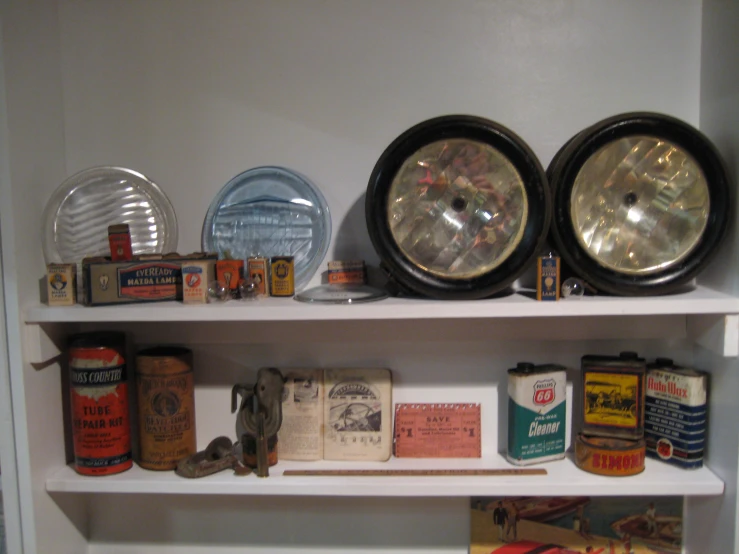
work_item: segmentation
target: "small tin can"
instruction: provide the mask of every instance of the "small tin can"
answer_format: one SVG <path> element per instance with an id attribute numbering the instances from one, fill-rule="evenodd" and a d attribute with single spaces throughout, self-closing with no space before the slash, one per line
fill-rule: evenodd
<path id="1" fill-rule="evenodd" d="M 207 279 L 209 262 L 201 261 L 194 261 L 192 262 L 183 262 L 181 267 L 182 277 L 183 303 L 188 304 L 202 304 L 207 303 L 208 293 L 208 286 Z"/>
<path id="2" fill-rule="evenodd" d="M 132 244 L 129 226 L 128 224 L 116 224 L 108 227 L 108 234 L 111 257 L 111 261 L 116 262 L 122 262 L 133 260 Z"/>
<path id="3" fill-rule="evenodd" d="M 645 432 L 647 455 L 686 469 L 696 469 L 702 467 L 706 436 L 708 376 L 706 372 L 676 366 L 671 359 L 659 358 L 647 368 Z"/>
<path id="4" fill-rule="evenodd" d="M 267 257 L 250 257 L 247 261 L 247 273 L 250 278 L 257 283 L 257 291 L 258 296 L 269 296 L 268 261 Z"/>
<path id="5" fill-rule="evenodd" d="M 525 465 L 560 459 L 565 457 L 566 413 L 566 372 L 564 367 L 556 365 L 544 365 L 536 366 L 530 363 L 522 362 L 508 372 L 508 445 L 507 458 L 512 464 Z"/>
<path id="6" fill-rule="evenodd" d="M 68 354 L 70 373 L 70 400 L 72 415 L 75 470 L 82 475 L 109 475 L 124 471 L 132 467 L 128 388 L 125 358 L 125 337 L 123 333 L 99 332 L 75 335 L 70 338 Z"/>
<path id="7" fill-rule="evenodd" d="M 366 268 L 363 260 L 356 260 L 342 261 L 332 261 L 328 262 L 328 284 L 366 284 Z"/>
<path id="8" fill-rule="evenodd" d="M 582 432 L 587 435 L 631 439 L 642 439 L 644 435 L 645 401 L 645 386 L 646 363 L 633 352 L 623 352 L 618 356 L 605 356 L 587 355 L 582 357 L 581 362 L 582 390 Z"/>
<path id="9" fill-rule="evenodd" d="M 144 468 L 156 470 L 170 470 L 175 468 L 179 460 L 196 453 L 194 390 L 192 353 L 188 348 L 164 346 L 141 350 L 136 357 L 136 368 L 138 399 L 140 442 L 140 456 L 139 465 Z"/>
<path id="10" fill-rule="evenodd" d="M 232 298 L 239 298 L 239 286 L 244 277 L 244 260 L 218 260 L 216 263 L 216 278 L 225 288 L 229 290 Z"/>
<path id="11" fill-rule="evenodd" d="M 277 297 L 289 297 L 293 296 L 295 292 L 294 287 L 294 257 L 290 256 L 271 257 L 271 280 L 270 295 Z"/>
<path id="12" fill-rule="evenodd" d="M 537 262 L 537 300 L 542 301 L 556 301 L 560 299 L 560 258 L 552 254 L 548 254 L 550 255 L 538 257 Z"/>
<path id="13" fill-rule="evenodd" d="M 645 455 L 645 439 L 631 440 L 591 436 L 579 433 L 575 441 L 575 463 L 582 470 L 599 475 L 612 476 L 629 476 L 638 474 L 644 471 Z"/>
<path id="14" fill-rule="evenodd" d="M 48 304 L 51 306 L 68 306 L 75 305 L 77 300 L 77 279 L 76 264 L 70 264 L 52 263 L 47 265 L 47 288 Z"/>

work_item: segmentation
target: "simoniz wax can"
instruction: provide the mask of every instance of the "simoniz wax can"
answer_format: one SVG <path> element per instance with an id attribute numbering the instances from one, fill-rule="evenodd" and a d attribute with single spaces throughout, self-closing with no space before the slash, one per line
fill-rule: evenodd
<path id="1" fill-rule="evenodd" d="M 506 457 L 512 464 L 525 465 L 565 458 L 566 410 L 566 372 L 564 367 L 550 364 L 537 366 L 526 362 L 519 362 L 516 368 L 508 370 L 508 449 Z"/>
<path id="2" fill-rule="evenodd" d="M 132 467 L 131 440 L 129 413 L 128 382 L 125 358 L 125 337 L 123 333 L 109 332 L 98 332 L 75 335 L 70 338 L 68 354 L 70 374 L 70 400 L 72 416 L 75 470 L 82 475 L 108 475 L 124 471 Z"/>
<path id="3" fill-rule="evenodd" d="M 645 432 L 647 455 L 686 469 L 696 469 L 702 467 L 706 435 L 708 374 L 702 371 L 676 366 L 671 359 L 658 358 L 653 364 L 649 364 L 647 370 Z"/>

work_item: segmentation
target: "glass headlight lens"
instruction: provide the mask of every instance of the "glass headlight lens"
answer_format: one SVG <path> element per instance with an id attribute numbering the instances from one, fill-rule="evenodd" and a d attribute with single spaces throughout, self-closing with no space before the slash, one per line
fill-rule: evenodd
<path id="1" fill-rule="evenodd" d="M 692 280 L 712 259 L 726 234 L 732 211 L 728 177 L 718 151 L 700 131 L 673 117 L 652 113 L 627 113 L 603 120 L 573 136 L 555 156 L 547 171 L 553 199 L 552 240 L 567 266 L 582 279 L 601 291 L 624 295 L 666 294 L 678 291 Z"/>
<path id="2" fill-rule="evenodd" d="M 706 228 L 710 207 L 710 198 L 706 179 L 700 167 L 692 156 L 679 146 L 655 137 L 639 136 L 620 139 L 604 146 L 584 163 L 572 186 L 570 214 L 578 242 L 587 253 L 605 267 L 625 274 L 650 274 L 669 268 L 684 259 L 695 247 Z"/>
<path id="3" fill-rule="evenodd" d="M 507 259 L 521 242 L 528 215 L 528 199 L 521 176 L 508 159 L 490 145 L 465 139 L 451 139 L 428 144 L 406 159 L 391 184 L 388 196 L 387 216 L 393 238 L 400 250 L 413 264 L 437 276 L 454 279 L 469 279 L 491 271 Z"/>
<path id="4" fill-rule="evenodd" d="M 394 293 L 420 295 L 443 299 L 477 299 L 508 291 L 511 285 L 532 263 L 543 246 L 551 218 L 551 198 L 544 171 L 535 155 L 522 139 L 504 126 L 484 118 L 462 115 L 450 115 L 427 120 L 412 127 L 396 138 L 382 153 L 370 177 L 365 202 L 365 214 L 370 238 L 389 280 L 388 285 Z"/>

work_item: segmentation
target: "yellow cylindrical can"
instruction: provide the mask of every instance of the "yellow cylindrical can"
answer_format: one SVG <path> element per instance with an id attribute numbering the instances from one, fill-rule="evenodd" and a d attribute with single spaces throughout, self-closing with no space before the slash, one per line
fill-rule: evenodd
<path id="1" fill-rule="evenodd" d="M 179 460 L 196 453 L 193 359 L 192 353 L 188 348 L 167 346 L 161 346 L 140 351 L 136 357 L 136 368 L 140 439 L 140 454 L 139 465 L 144 468 L 155 470 L 170 470 L 175 468 Z"/>

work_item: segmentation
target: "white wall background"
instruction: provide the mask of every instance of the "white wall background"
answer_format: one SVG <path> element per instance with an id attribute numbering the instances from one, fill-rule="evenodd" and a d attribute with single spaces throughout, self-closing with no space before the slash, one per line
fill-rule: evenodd
<path id="1" fill-rule="evenodd" d="M 161 185 L 173 201 L 180 223 L 180 251 L 199 250 L 202 221 L 213 196 L 231 177 L 248 168 L 268 164 L 285 165 L 310 177 L 323 190 L 333 215 L 334 238 L 328 259 L 362 257 L 375 262 L 363 216 L 363 196 L 372 168 L 385 147 L 403 130 L 425 119 L 445 114 L 464 113 L 487 117 L 510 127 L 532 146 L 544 165 L 568 138 L 586 126 L 614 113 L 637 110 L 666 112 L 698 124 L 701 2 L 686 0 L 595 2 L 584 0 L 423 0 L 349 0 L 155 1 L 60 1 L 61 47 L 67 169 L 70 174 L 98 163 L 136 167 Z"/>

